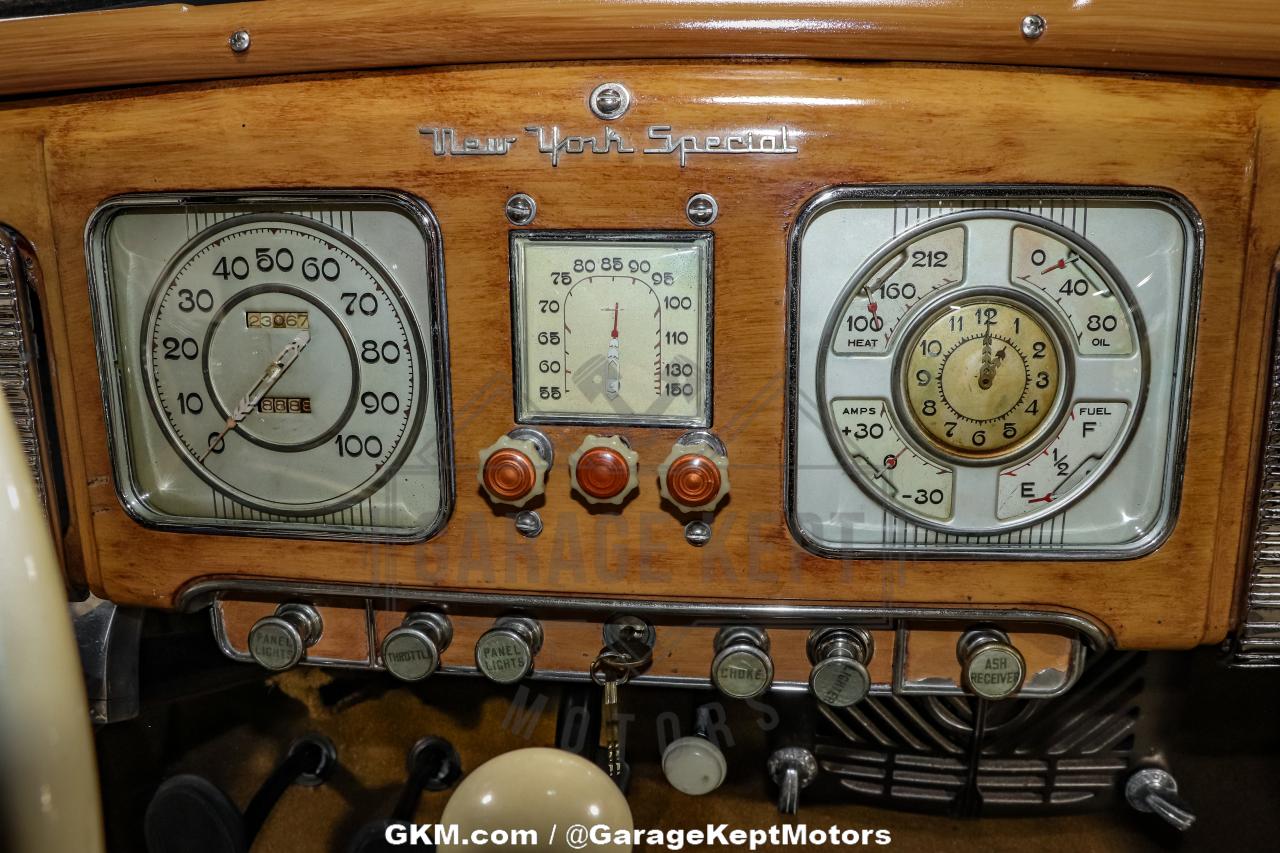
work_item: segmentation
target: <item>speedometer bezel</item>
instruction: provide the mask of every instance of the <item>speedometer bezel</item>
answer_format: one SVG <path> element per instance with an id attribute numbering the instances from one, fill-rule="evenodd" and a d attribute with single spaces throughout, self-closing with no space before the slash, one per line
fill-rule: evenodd
<path id="1" fill-rule="evenodd" d="M 409 543 L 425 541 L 442 532 L 452 513 L 456 498 L 444 276 L 443 245 L 438 222 L 426 202 L 401 190 L 335 189 L 316 190 L 255 190 L 174 192 L 112 196 L 99 204 L 85 223 L 85 257 L 105 419 L 115 491 L 127 516 L 145 527 L 166 531 L 370 542 Z M 422 359 L 424 389 L 431 398 L 421 405 L 407 457 L 429 444 L 423 436 L 428 408 L 434 413 L 434 478 L 439 496 L 439 510 L 416 527 L 377 526 L 353 522 L 292 524 L 269 518 L 209 518 L 173 515 L 150 507 L 139 486 L 119 365 L 123 356 L 117 340 L 117 313 L 109 271 L 111 262 L 106 240 L 111 223 L 120 213 L 151 210 L 163 213 L 186 208 L 196 215 L 233 210 L 242 222 L 245 216 L 284 216 L 312 208 L 337 215 L 382 209 L 402 214 L 422 237 L 426 267 L 420 274 L 419 299 L 404 293 L 401 302 L 416 334 Z M 378 268 L 384 267 L 359 240 L 352 245 Z M 323 218 L 301 217 L 307 225 L 325 227 Z M 187 240 L 173 248 L 175 257 L 187 248 Z"/>

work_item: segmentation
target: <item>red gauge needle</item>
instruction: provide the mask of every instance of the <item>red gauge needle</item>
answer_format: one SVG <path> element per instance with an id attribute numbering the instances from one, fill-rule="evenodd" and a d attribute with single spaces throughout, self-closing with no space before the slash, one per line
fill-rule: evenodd
<path id="1" fill-rule="evenodd" d="M 869 312 L 874 316 L 877 312 L 878 308 L 878 303 L 873 301 L 868 303 L 868 308 Z"/>
<path id="2" fill-rule="evenodd" d="M 1052 493 L 1049 493 L 1042 497 L 1030 499 L 1028 502 L 1034 503 L 1039 502 L 1043 502 L 1047 503 L 1052 501 Z"/>
<path id="3" fill-rule="evenodd" d="M 1041 273 L 1042 275 L 1055 270 L 1065 269 L 1066 261 L 1064 257 L 1054 264 L 1044 269 Z"/>
<path id="4" fill-rule="evenodd" d="M 613 327 L 611 335 L 616 340 L 619 336 L 618 324 L 619 304 L 615 302 L 615 305 L 613 311 Z"/>

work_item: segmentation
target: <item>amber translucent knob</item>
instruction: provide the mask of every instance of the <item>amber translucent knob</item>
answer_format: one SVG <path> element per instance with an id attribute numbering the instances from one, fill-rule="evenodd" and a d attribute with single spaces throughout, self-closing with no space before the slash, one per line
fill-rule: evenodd
<path id="1" fill-rule="evenodd" d="M 480 451 L 478 478 L 479 484 L 491 500 L 519 507 L 544 492 L 548 463 L 533 440 L 507 436 L 502 437 L 492 445 Z"/>
<path id="2" fill-rule="evenodd" d="M 686 443 L 677 443 L 667 458 L 658 468 L 660 491 L 663 497 L 684 511 L 709 510 L 714 509 L 728 492 L 728 461 L 721 448 L 714 446 L 710 441 L 697 440 Z"/>
<path id="3" fill-rule="evenodd" d="M 638 485 L 638 455 L 618 436 L 603 436 L 588 435 L 569 460 L 573 486 L 589 503 L 604 503 L 621 504 Z"/>

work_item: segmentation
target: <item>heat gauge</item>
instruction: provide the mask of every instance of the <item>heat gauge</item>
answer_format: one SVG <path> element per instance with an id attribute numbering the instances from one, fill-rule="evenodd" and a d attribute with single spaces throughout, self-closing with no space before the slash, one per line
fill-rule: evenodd
<path id="1" fill-rule="evenodd" d="M 529 423 L 597 423 L 644 426 L 710 426 L 712 236 L 702 233 L 655 234 L 651 233 L 516 232 L 511 243 L 516 411 L 518 421 Z"/>

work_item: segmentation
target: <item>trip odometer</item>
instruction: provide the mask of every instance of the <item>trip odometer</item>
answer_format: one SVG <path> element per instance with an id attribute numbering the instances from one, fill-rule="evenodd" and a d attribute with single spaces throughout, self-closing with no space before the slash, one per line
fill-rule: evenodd
<path id="1" fill-rule="evenodd" d="M 432 531 L 447 514 L 448 476 L 444 465 L 437 350 L 424 345 L 414 311 L 426 310 L 435 326 L 438 316 L 431 279 L 436 242 L 423 240 L 423 224 L 387 203 L 300 212 L 245 210 L 219 214 L 124 210 L 110 218 L 101 237 L 111 267 L 112 353 L 122 379 L 118 392 L 129 428 L 125 466 L 139 487 L 130 507 L 151 522 L 182 516 L 233 528 L 267 522 L 306 533 L 325 530 L 346 535 L 368 532 L 417 537 Z M 166 260 L 157 264 L 166 241 L 174 241 Z"/>
<path id="2" fill-rule="evenodd" d="M 268 512 L 297 515 L 327 514 L 362 499 L 395 469 L 422 413 L 421 343 L 396 285 L 341 234 L 299 216 L 244 217 L 199 235 L 162 278 L 152 296 L 142 343 L 148 393 L 178 450 L 201 477 L 242 504 Z"/>
<path id="3" fill-rule="evenodd" d="M 518 233 L 512 237 L 512 272 L 518 421 L 547 422 L 709 426 L 711 236 L 699 233 L 658 235 L 636 232 L 614 235 L 586 235 L 572 232 Z"/>

